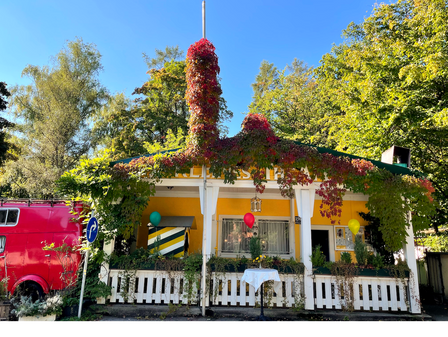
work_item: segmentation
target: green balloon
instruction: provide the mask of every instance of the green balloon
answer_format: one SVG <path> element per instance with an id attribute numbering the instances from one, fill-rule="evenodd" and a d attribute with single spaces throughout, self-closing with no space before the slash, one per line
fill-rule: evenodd
<path id="1" fill-rule="evenodd" d="M 150 215 L 150 223 L 155 227 L 157 227 L 159 224 L 161 220 L 161 215 L 157 212 L 152 212 Z"/>

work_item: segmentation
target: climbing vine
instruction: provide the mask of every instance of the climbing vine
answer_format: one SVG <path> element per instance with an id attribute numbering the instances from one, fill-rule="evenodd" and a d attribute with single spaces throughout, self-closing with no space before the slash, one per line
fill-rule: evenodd
<path id="1" fill-rule="evenodd" d="M 108 183 L 103 187 L 98 179 L 101 175 L 101 169 L 89 173 L 95 177 L 94 183 L 84 179 L 82 188 L 89 190 L 103 188 L 102 193 L 116 197 L 123 195 L 121 203 L 132 202 L 128 197 L 135 194 L 141 201 L 134 209 L 130 208 L 125 215 L 128 224 L 136 224 L 152 192 L 143 191 L 145 187 L 152 191 L 157 182 L 165 178 L 171 178 L 180 173 L 187 173 L 194 165 L 208 165 L 211 175 L 223 178 L 225 183 L 232 184 L 236 181 L 239 169 L 250 172 L 257 192 L 263 193 L 266 181 L 266 169 L 281 169 L 284 174 L 277 180 L 282 196 L 292 198 L 295 184 L 305 186 L 320 180 L 320 185 L 316 192 L 322 199 L 320 210 L 321 216 L 330 218 L 333 224 L 340 218 L 344 194 L 348 190 L 369 195 L 367 206 L 373 216 L 380 220 L 380 227 L 387 249 L 393 251 L 399 249 L 405 240 L 408 213 L 412 212 L 412 221 L 415 230 L 428 227 L 430 216 L 435 213 L 431 194 L 434 190 L 429 180 L 403 175 L 394 175 L 388 171 L 377 167 L 367 160 L 337 156 L 327 153 L 319 153 L 315 148 L 298 144 L 276 136 L 265 117 L 260 114 L 248 114 L 243 121 L 241 133 L 229 138 L 219 138 L 217 127 L 221 89 L 217 79 L 219 68 L 214 46 L 207 39 L 202 39 L 190 47 L 187 56 L 187 77 L 188 87 L 186 97 L 191 111 L 189 140 L 187 148 L 178 151 L 134 159 L 129 163 L 119 163 L 108 170 Z M 66 182 L 74 182 L 74 177 L 69 174 L 65 177 Z M 86 174 L 79 171 L 72 174 Z"/>

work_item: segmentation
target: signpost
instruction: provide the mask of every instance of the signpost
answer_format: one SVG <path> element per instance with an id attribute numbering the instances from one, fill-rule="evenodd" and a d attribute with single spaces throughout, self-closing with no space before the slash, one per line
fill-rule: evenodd
<path id="1" fill-rule="evenodd" d="M 82 317 L 81 316 L 83 300 L 83 296 L 86 276 L 89 256 L 89 249 L 90 243 L 94 242 L 98 234 L 98 227 L 99 227 L 97 219 L 95 217 L 91 217 L 88 223 L 86 231 L 86 237 L 88 242 L 87 245 L 87 249 L 86 254 L 83 271 L 83 275 L 81 289 L 80 300 L 78 314 L 78 318 Z"/>

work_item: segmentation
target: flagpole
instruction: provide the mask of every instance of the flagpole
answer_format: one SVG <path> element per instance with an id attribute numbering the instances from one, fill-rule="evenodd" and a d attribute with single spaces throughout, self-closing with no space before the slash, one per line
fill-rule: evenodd
<path id="1" fill-rule="evenodd" d="M 202 4 L 202 32 L 203 38 L 206 38 L 206 32 L 205 15 L 205 1 L 203 1 Z"/>
<path id="2" fill-rule="evenodd" d="M 208 217 L 207 214 L 207 196 L 208 198 L 207 189 L 206 167 L 204 164 L 202 167 L 203 183 L 203 187 L 204 191 L 203 196 L 203 243 L 202 252 L 203 256 L 202 275 L 202 317 L 205 317 L 206 297 L 205 292 L 206 294 L 206 265 L 207 259 L 206 252 L 207 242 L 206 238 L 207 222 Z M 202 34 L 204 39 L 206 38 L 205 21 L 205 0 L 202 3 Z"/>

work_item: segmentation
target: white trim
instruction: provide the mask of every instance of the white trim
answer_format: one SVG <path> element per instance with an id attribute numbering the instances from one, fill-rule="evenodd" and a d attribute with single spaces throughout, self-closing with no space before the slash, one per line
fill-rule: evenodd
<path id="1" fill-rule="evenodd" d="M 20 208 L 12 207 L 2 207 L 1 209 L 0 207 L 0 211 L 5 210 L 6 210 L 5 224 L 0 223 L 0 227 L 4 227 L 8 228 L 17 226 L 18 222 L 19 224 L 20 214 Z M 16 221 L 14 225 L 8 225 L 7 222 L 8 215 L 10 210 L 15 211 L 13 210 L 17 210 L 18 212 Z"/>

